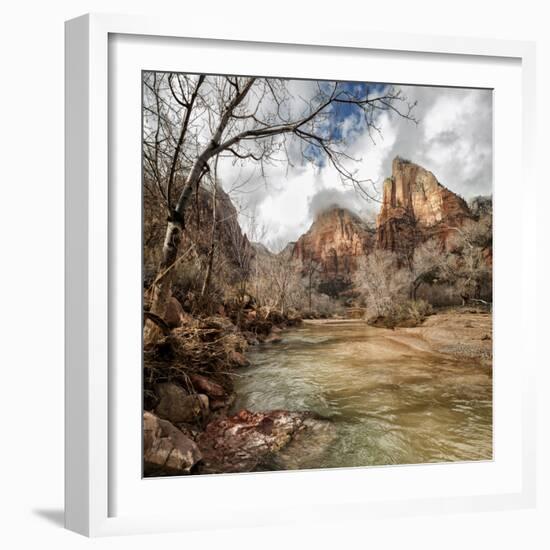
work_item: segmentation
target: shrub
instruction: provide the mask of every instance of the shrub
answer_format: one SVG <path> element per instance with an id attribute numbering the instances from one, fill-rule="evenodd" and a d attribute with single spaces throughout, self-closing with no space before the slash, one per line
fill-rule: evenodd
<path id="1" fill-rule="evenodd" d="M 421 325 L 427 316 L 431 315 L 433 311 L 431 305 L 424 300 L 408 300 L 408 301 L 390 304 L 383 313 L 373 316 L 367 320 L 368 324 L 374 326 L 387 328 L 406 327 L 415 327 Z"/>
<path id="2" fill-rule="evenodd" d="M 433 313 L 432 307 L 427 301 L 423 300 L 411 300 L 405 303 L 404 310 L 405 316 L 409 319 L 416 323 L 414 326 L 421 324 L 425 319 L 425 318 Z"/>

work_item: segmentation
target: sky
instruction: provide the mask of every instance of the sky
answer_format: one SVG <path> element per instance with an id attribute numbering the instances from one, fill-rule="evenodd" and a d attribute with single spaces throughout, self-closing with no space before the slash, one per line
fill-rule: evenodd
<path id="1" fill-rule="evenodd" d="M 380 114 L 376 121 L 381 133 L 370 134 L 356 111 L 345 106 L 332 112 L 326 123 L 337 136 L 343 140 L 345 151 L 353 157 L 360 177 L 372 180 L 372 194 L 379 195 L 384 179 L 390 176 L 392 160 L 398 155 L 422 166 L 433 173 L 442 184 L 467 200 L 479 195 L 490 195 L 492 191 L 492 92 L 488 90 L 411 86 L 394 86 L 405 95 L 409 103 L 417 102 L 413 112 L 417 123 L 387 112 Z M 351 209 L 366 219 L 373 220 L 379 208 L 379 203 L 364 200 L 352 188 L 344 186 L 331 164 L 318 157 L 313 164 L 301 156 L 298 143 L 290 143 L 290 163 L 279 163 L 260 171 L 259 166 L 252 160 L 235 164 L 227 160 L 221 162 L 218 168 L 219 179 L 241 211 L 240 222 L 245 231 L 250 232 L 250 220 L 254 218 L 256 230 L 251 238 L 261 241 L 273 250 L 281 249 L 287 242 L 296 240 L 309 229 L 317 213 L 334 204 Z M 314 92 L 311 81 L 289 81 L 290 101 L 298 104 Z M 383 84 L 368 84 L 371 90 L 384 90 Z M 349 83 L 350 87 L 363 85 Z"/>

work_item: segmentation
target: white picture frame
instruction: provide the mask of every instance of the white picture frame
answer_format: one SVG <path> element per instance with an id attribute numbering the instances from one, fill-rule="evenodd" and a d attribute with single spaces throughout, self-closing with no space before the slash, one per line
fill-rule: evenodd
<path id="1" fill-rule="evenodd" d="M 533 181 L 535 56 L 534 43 L 367 32 L 358 33 L 319 28 L 299 29 L 226 29 L 209 20 L 182 23 L 167 18 L 103 15 L 86 15 L 66 22 L 66 467 L 65 516 L 66 528 L 88 536 L 140 533 L 289 522 L 296 518 L 294 506 L 300 506 L 300 521 L 324 521 L 330 518 L 360 519 L 365 517 L 529 507 L 535 502 L 535 340 L 529 324 L 535 318 L 536 290 L 526 277 L 536 264 L 536 245 L 526 236 L 535 232 L 536 221 L 522 198 L 513 197 L 506 180 Z M 139 366 L 128 368 L 142 349 L 120 344 L 136 342 L 136 332 L 122 328 L 141 326 L 139 294 L 133 306 L 118 281 L 134 291 L 139 232 L 127 250 L 119 245 L 141 218 L 140 189 L 124 188 L 136 210 L 120 206 L 121 173 L 131 181 L 139 171 L 140 131 L 140 99 L 132 95 L 123 107 L 116 96 L 139 69 L 181 69 L 181 48 L 187 48 L 185 67 L 189 72 L 215 72 L 217 66 L 239 74 L 275 75 L 284 70 L 286 76 L 349 77 L 356 59 L 370 59 L 378 81 L 454 85 L 476 85 L 495 88 L 495 364 L 495 459 L 489 463 L 346 469 L 336 471 L 288 472 L 143 480 L 137 473 L 141 465 L 140 377 Z M 204 518 L 175 505 L 169 494 L 180 493 L 185 482 L 185 491 L 199 499 L 219 488 L 235 496 L 231 511 L 213 507 Z M 499 299 L 513 283 L 518 290 L 518 302 L 501 309 Z M 166 500 L 166 510 L 144 506 L 162 494 Z M 520 262 L 506 255 L 507 242 L 521 250 Z M 518 231 L 511 232 L 512 206 L 519 211 Z M 516 319 L 516 341 L 508 337 L 511 316 Z M 502 133 L 505 98 L 510 136 Z M 299 56 L 312 61 L 300 69 Z M 513 361 L 521 361 L 522 369 L 511 369 Z"/>

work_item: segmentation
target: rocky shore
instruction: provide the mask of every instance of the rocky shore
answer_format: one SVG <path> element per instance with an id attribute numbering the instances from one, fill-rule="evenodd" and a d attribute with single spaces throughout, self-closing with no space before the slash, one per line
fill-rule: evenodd
<path id="1" fill-rule="evenodd" d="M 304 439 L 314 437 L 325 449 L 334 435 L 334 428 L 330 422 L 303 411 L 276 410 L 256 412 L 246 410 L 232 411 L 234 400 L 233 381 L 248 364 L 245 353 L 249 346 L 280 342 L 282 329 L 302 323 L 298 315 L 280 316 L 277 312 L 247 311 L 240 329 L 226 315 L 197 319 L 188 316 L 152 349 L 144 350 L 144 475 L 151 476 L 247 472 L 301 467 L 293 461 L 292 445 L 304 445 Z M 407 350 L 445 357 L 473 360 L 490 368 L 492 359 L 492 315 L 486 311 L 474 308 L 446 308 L 429 316 L 418 327 L 378 328 L 375 340 L 366 342 L 369 357 L 374 360 L 397 354 L 408 354 Z M 319 320 L 306 323 L 324 323 Z"/>
<path id="2" fill-rule="evenodd" d="M 301 319 L 294 311 L 284 315 L 274 311 L 250 308 L 238 313 L 239 327 L 229 316 L 221 315 L 197 319 L 185 313 L 177 301 L 173 299 L 168 318 L 172 326 L 169 332 L 159 341 L 144 351 L 144 414 L 143 418 L 144 476 L 152 476 L 259 471 L 276 461 L 276 454 L 300 434 L 326 428 L 326 422 L 314 418 L 307 412 L 277 410 L 257 413 L 242 410 L 235 414 L 229 414 L 234 401 L 233 380 L 239 369 L 249 365 L 244 353 L 248 347 L 265 343 L 277 343 L 284 328 L 301 324 Z"/>

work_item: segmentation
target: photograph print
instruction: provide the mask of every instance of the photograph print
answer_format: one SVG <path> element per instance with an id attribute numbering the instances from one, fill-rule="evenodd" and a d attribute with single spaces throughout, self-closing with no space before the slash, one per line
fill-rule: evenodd
<path id="1" fill-rule="evenodd" d="M 481 461 L 493 459 L 492 284 L 493 91 L 486 89 L 143 71 L 142 76 L 142 256 L 143 306 L 143 476 L 153 477 Z"/>

